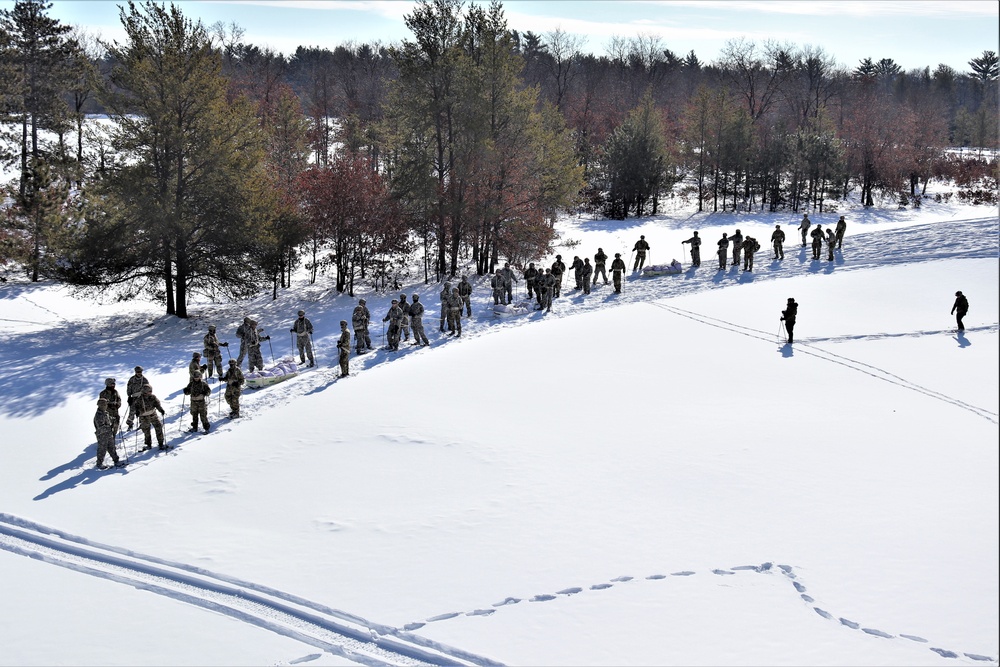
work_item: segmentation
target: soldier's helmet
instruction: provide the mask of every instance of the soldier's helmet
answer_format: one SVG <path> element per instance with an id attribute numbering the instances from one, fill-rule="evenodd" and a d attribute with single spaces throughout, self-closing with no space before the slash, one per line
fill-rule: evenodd
<path id="1" fill-rule="evenodd" d="M 248 316 L 243 319 L 244 324 L 247 324 L 251 322 L 251 320 Z"/>
<path id="2" fill-rule="evenodd" d="M 298 316 L 300 317 L 304 317 L 305 315 L 305 311 L 303 310 L 299 310 L 298 312 Z"/>
<path id="3" fill-rule="evenodd" d="M 640 239 L 645 239 L 645 237 L 646 236 L 642 235 L 641 234 Z"/>
<path id="4" fill-rule="evenodd" d="M 419 300 L 419 296 L 418 294 L 414 294 L 412 298 L 413 302 L 417 302 Z"/>
<path id="5" fill-rule="evenodd" d="M 346 327 L 347 325 L 347 321 L 345 320 L 341 320 L 340 323 L 341 327 Z"/>
<path id="6" fill-rule="evenodd" d="M 458 288 L 453 288 L 452 291 L 454 294 L 458 294 L 459 291 Z"/>
<path id="7" fill-rule="evenodd" d="M 192 378 L 195 380 L 200 380 L 201 378 L 202 377 L 200 372 L 196 372 L 192 374 Z"/>
<path id="8" fill-rule="evenodd" d="M 561 260 L 562 258 L 562 256 L 557 254 L 556 257 L 557 260 Z"/>
<path id="9" fill-rule="evenodd" d="M 962 292 L 960 291 L 956 291 L 955 296 L 957 297 L 962 296 Z"/>
<path id="10" fill-rule="evenodd" d="M 143 369 L 141 366 L 136 366 L 134 369 L 135 373 L 142 373 Z"/>
<path id="11" fill-rule="evenodd" d="M 736 229 L 736 234 L 740 234 L 740 232 L 741 234 L 740 229 Z"/>
<path id="12" fill-rule="evenodd" d="M 366 304 L 366 300 L 362 298 L 363 299 L 359 299 L 359 305 L 364 305 Z"/>
<path id="13" fill-rule="evenodd" d="M 235 366 L 237 362 L 236 361 L 235 359 L 230 359 L 229 361 L 229 365 L 231 366 Z"/>
<path id="14" fill-rule="evenodd" d="M 151 385 L 147 384 L 145 385 L 144 385 L 142 389 L 142 393 L 152 393 L 152 389 Z"/>
<path id="15" fill-rule="evenodd" d="M 116 384 L 116 380 L 113 378 L 107 378 L 105 381 L 105 385 L 108 387 L 114 386 Z"/>
<path id="16" fill-rule="evenodd" d="M 405 294 L 400 294 L 400 301 L 405 301 L 405 300 L 407 297 L 407 295 Z"/>
<path id="17" fill-rule="evenodd" d="M 216 331 L 216 326 L 214 325 L 209 325 L 208 330 L 209 332 L 213 332 Z"/>
<path id="18" fill-rule="evenodd" d="M 529 268 L 534 268 L 534 263 L 529 263 Z"/>
<path id="19" fill-rule="evenodd" d="M 97 402 L 98 407 L 99 406 L 107 406 L 108 402 L 107 399 L 103 398 L 99 398 Z"/>
<path id="20" fill-rule="evenodd" d="M 780 224 L 776 224 L 776 229 L 780 229 Z"/>
<path id="21" fill-rule="evenodd" d="M 603 249 L 599 247 L 598 250 L 598 252 L 603 252 Z"/>
<path id="22" fill-rule="evenodd" d="M 728 236 L 727 233 L 724 232 L 722 235 L 724 239 L 725 238 Z"/>
<path id="23" fill-rule="evenodd" d="M 192 357 L 193 359 L 197 359 L 201 357 L 201 354 L 198 352 L 193 352 Z"/>
<path id="24" fill-rule="evenodd" d="M 546 268 L 545 271 L 546 274 L 551 274 L 551 268 Z"/>
<path id="25" fill-rule="evenodd" d="M 391 303 L 393 304 L 397 304 L 400 302 L 396 299 L 392 299 Z"/>
<path id="26" fill-rule="evenodd" d="M 693 234 L 694 236 L 698 236 L 699 232 L 698 231 L 694 231 Z"/>
<path id="27" fill-rule="evenodd" d="M 615 257 L 618 258 L 622 257 L 621 256 L 621 253 L 615 253 Z"/>
<path id="28" fill-rule="evenodd" d="M 795 302 L 793 298 L 788 298 L 787 301 L 789 303 Z"/>

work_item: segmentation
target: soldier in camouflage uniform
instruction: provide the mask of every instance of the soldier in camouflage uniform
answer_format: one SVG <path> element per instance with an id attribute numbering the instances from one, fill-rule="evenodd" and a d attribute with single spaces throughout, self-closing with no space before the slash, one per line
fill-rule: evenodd
<path id="1" fill-rule="evenodd" d="M 733 247 L 732 265 L 738 268 L 740 264 L 740 255 L 743 248 L 744 238 L 739 229 L 736 229 L 735 234 L 729 238 Z"/>
<path id="2" fill-rule="evenodd" d="M 340 320 L 341 334 L 337 344 L 339 361 L 341 373 L 340 377 L 347 377 L 349 374 L 349 354 L 351 346 L 351 337 L 346 320 Z"/>
<path id="3" fill-rule="evenodd" d="M 108 467 L 104 464 L 104 456 L 110 454 L 116 468 L 121 465 L 115 446 L 115 433 L 117 426 L 117 422 L 108 411 L 108 400 L 104 398 L 99 398 L 97 404 L 97 410 L 93 419 L 97 444 L 96 469 L 103 470 Z"/>
<path id="4" fill-rule="evenodd" d="M 397 299 L 393 299 L 389 310 L 382 322 L 389 322 L 387 337 L 387 345 L 386 349 L 393 351 L 398 351 L 399 347 L 400 329 L 400 325 L 403 315 L 402 311 L 399 306 Z"/>
<path id="5" fill-rule="evenodd" d="M 240 406 L 239 401 L 245 380 L 242 372 L 236 361 L 231 359 L 229 362 L 229 369 L 223 379 L 226 384 L 225 399 L 231 410 L 229 417 L 232 419 L 240 417 Z"/>
<path id="6" fill-rule="evenodd" d="M 449 336 L 453 333 L 457 336 L 461 336 L 461 316 L 464 304 L 459 292 L 458 288 L 453 288 L 452 293 L 449 298 L 448 303 L 448 316 Z"/>
<path id="7" fill-rule="evenodd" d="M 305 311 L 300 309 L 297 313 L 297 319 L 293 322 L 290 332 L 295 334 L 297 348 L 300 358 L 300 364 L 304 364 L 307 356 L 309 360 L 308 366 L 311 367 L 315 366 L 312 344 L 313 325 L 309 319 L 305 317 Z"/>
<path id="8" fill-rule="evenodd" d="M 614 287 L 616 293 L 621 293 L 623 272 L 627 270 L 627 266 L 621 258 L 621 253 L 615 253 L 615 258 L 612 263 L 611 268 Z"/>
<path id="9" fill-rule="evenodd" d="M 228 346 L 228 343 L 220 343 L 216 334 L 216 328 L 213 324 L 208 327 L 208 332 L 203 339 L 203 358 L 207 366 L 207 374 L 208 378 L 212 378 L 213 374 L 213 370 L 217 371 L 217 376 L 220 382 L 223 374 L 221 346 Z"/>
<path id="10" fill-rule="evenodd" d="M 115 387 L 117 381 L 113 378 L 107 378 L 105 381 L 105 389 L 100 392 L 99 399 L 104 398 L 107 404 L 107 410 L 112 420 L 114 433 L 116 435 L 120 428 L 120 410 L 122 403 L 121 397 Z"/>
<path id="11" fill-rule="evenodd" d="M 513 302 L 513 296 L 512 292 L 514 283 L 516 280 L 513 269 L 510 268 L 509 262 L 505 262 L 504 267 L 501 271 L 501 274 L 503 278 L 503 285 L 506 298 L 506 303 L 509 304 Z"/>
<path id="12" fill-rule="evenodd" d="M 413 345 L 422 345 L 426 346 L 430 344 L 425 333 L 422 321 L 422 317 L 425 310 L 423 305 L 419 300 L 419 295 L 414 294 L 412 303 L 410 309 L 411 324 L 413 331 L 414 340 Z"/>
<path id="13" fill-rule="evenodd" d="M 590 294 L 591 290 L 591 276 L 593 272 L 593 269 L 589 257 L 584 259 L 584 264 L 580 271 L 582 287 L 584 294 Z"/>
<path id="14" fill-rule="evenodd" d="M 468 282 L 467 276 L 463 275 L 458 286 L 459 294 L 462 298 L 466 311 L 466 317 L 471 317 L 472 310 L 471 307 L 472 284 Z"/>
<path id="15" fill-rule="evenodd" d="M 550 269 L 548 267 L 538 280 L 540 300 L 539 303 L 539 309 L 543 309 L 546 312 L 550 312 L 554 290 L 556 282 L 555 278 Z"/>
<path id="16" fill-rule="evenodd" d="M 748 235 L 743 242 L 744 264 L 743 270 L 746 271 L 752 272 L 754 255 L 757 250 L 758 246 L 756 239 Z"/>
<path id="17" fill-rule="evenodd" d="M 774 251 L 774 255 L 773 259 L 782 260 L 784 259 L 783 246 L 785 239 L 785 233 L 781 230 L 780 225 L 776 225 L 774 231 L 771 236 L 772 243 Z"/>
<path id="18" fill-rule="evenodd" d="M 445 323 L 448 311 L 448 300 L 451 293 L 451 286 L 450 282 L 445 282 L 440 293 L 441 308 L 440 315 L 440 331 L 445 332 Z"/>
<path id="19" fill-rule="evenodd" d="M 246 342 L 246 337 L 250 329 L 251 318 L 245 316 L 242 323 L 236 330 L 236 335 L 240 340 L 240 350 L 236 361 L 238 366 L 242 365 L 243 360 L 247 354 L 248 350 Z"/>
<path id="20" fill-rule="evenodd" d="M 592 285 L 596 285 L 597 280 L 599 275 L 603 276 L 603 281 L 606 286 L 608 283 L 608 277 L 605 268 L 608 256 L 600 247 L 594 257 L 595 262 L 594 265 Z"/>
<path id="21" fill-rule="evenodd" d="M 633 273 L 642 269 L 645 262 L 647 251 L 651 250 L 649 243 L 645 240 L 645 236 L 641 234 L 640 240 L 636 242 L 633 248 L 633 251 L 636 255 L 633 269 Z"/>
<path id="22" fill-rule="evenodd" d="M 352 312 L 352 323 L 354 330 L 356 342 L 356 354 L 360 355 L 364 353 L 365 349 L 371 350 L 372 346 L 368 328 L 371 317 L 370 311 L 366 308 L 366 299 L 360 299 L 357 305 Z"/>
<path id="23" fill-rule="evenodd" d="M 554 289 L 552 293 L 552 298 L 557 298 L 560 296 L 563 277 L 567 269 L 566 265 L 562 260 L 561 255 L 557 255 L 556 259 L 551 268 L 551 272 L 556 281 Z"/>
<path id="24" fill-rule="evenodd" d="M 165 412 L 158 399 L 152 392 L 152 386 L 146 383 L 142 388 L 140 396 L 134 400 L 134 409 L 139 418 L 139 426 L 143 433 L 144 443 L 143 451 L 151 450 L 151 435 L 150 430 L 151 426 L 155 431 L 159 450 L 166 450 L 167 446 L 165 442 L 163 427 L 161 417 Z"/>
<path id="25" fill-rule="evenodd" d="M 494 304 L 497 305 L 504 303 L 504 283 L 502 275 L 499 269 L 498 269 L 492 278 L 490 283 L 494 300 Z"/>
<path id="26" fill-rule="evenodd" d="M 722 238 L 717 242 L 718 248 L 717 254 L 719 261 L 719 271 L 725 270 L 727 261 L 729 241 L 727 233 L 723 233 Z"/>
<path id="27" fill-rule="evenodd" d="M 824 233 L 820 224 L 817 224 L 815 228 L 810 234 L 812 241 L 812 252 L 814 260 L 819 260 L 820 258 L 821 251 L 824 238 Z"/>
<path id="28" fill-rule="evenodd" d="M 692 266 L 699 267 L 701 263 L 700 258 L 700 246 L 702 242 L 698 234 L 698 231 L 694 231 L 693 236 L 689 239 L 682 241 L 682 244 L 691 244 L 691 252 Z"/>
<path id="29" fill-rule="evenodd" d="M 573 263 L 568 267 L 574 271 L 575 285 L 575 289 L 582 289 L 582 281 L 583 261 L 578 256 L 574 256 Z"/>
<path id="30" fill-rule="evenodd" d="M 246 333 L 244 339 L 246 342 L 248 357 L 248 368 L 251 373 L 255 370 L 263 370 L 264 366 L 263 358 L 261 352 L 261 341 L 269 340 L 269 336 L 261 336 L 263 329 L 258 330 L 256 321 L 250 320 L 249 325 L 249 329 Z"/>
<path id="31" fill-rule="evenodd" d="M 804 214 L 801 222 L 798 228 L 801 233 L 802 243 L 802 247 L 806 247 L 807 241 L 807 237 L 809 234 L 809 229 L 812 223 L 809 219 L 807 214 Z"/>
<path id="32" fill-rule="evenodd" d="M 129 378 L 126 388 L 126 396 L 129 408 L 126 424 L 127 430 L 132 429 L 135 415 L 134 405 L 134 401 L 139 398 L 143 387 L 149 384 L 148 380 L 143 376 L 143 368 L 137 365 L 134 370 L 135 372 L 133 376 Z"/>
<path id="33" fill-rule="evenodd" d="M 838 221 L 836 224 L 836 231 L 837 249 L 841 249 L 843 240 L 846 230 L 846 222 L 844 216 L 840 216 Z"/>
<path id="34" fill-rule="evenodd" d="M 828 261 L 834 261 L 834 250 L 836 246 L 837 241 L 835 233 L 833 229 L 828 228 L 826 232 L 826 241 L 828 253 Z"/>
<path id="35" fill-rule="evenodd" d="M 404 341 L 408 341 L 410 334 L 410 305 L 407 301 L 407 294 L 401 294 L 399 300 L 399 306 L 403 314 L 400 324 L 402 337 Z"/>
<path id="36" fill-rule="evenodd" d="M 189 431 L 193 433 L 198 431 L 199 416 L 206 433 L 210 431 L 210 424 L 208 420 L 208 407 L 211 390 L 209 386 L 202 378 L 200 373 L 195 373 L 192 377 L 188 385 L 184 388 L 183 393 L 190 396 L 190 412 L 192 419 L 192 425 Z"/>
<path id="37" fill-rule="evenodd" d="M 525 271 L 523 276 L 526 284 L 527 294 L 529 299 L 534 297 L 536 290 L 536 281 L 539 275 L 539 271 L 534 267 L 534 263 L 529 263 L 529 268 Z"/>
<path id="38" fill-rule="evenodd" d="M 195 351 L 192 355 L 192 359 L 188 366 L 189 374 L 189 381 L 193 380 L 196 374 L 200 376 L 201 374 L 208 366 L 201 364 L 201 354 Z"/>

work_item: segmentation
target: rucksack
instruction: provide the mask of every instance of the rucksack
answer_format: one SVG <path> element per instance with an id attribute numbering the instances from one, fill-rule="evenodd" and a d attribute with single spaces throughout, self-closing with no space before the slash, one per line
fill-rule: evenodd
<path id="1" fill-rule="evenodd" d="M 753 242 L 754 252 L 755 252 L 759 251 L 761 247 L 759 243 L 756 239 L 753 239 L 754 244 Z"/>

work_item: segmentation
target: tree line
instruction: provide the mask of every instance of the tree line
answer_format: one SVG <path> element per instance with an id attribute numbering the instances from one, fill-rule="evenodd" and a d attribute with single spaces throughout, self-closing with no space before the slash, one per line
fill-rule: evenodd
<path id="1" fill-rule="evenodd" d="M 584 53 L 582 40 L 559 29 L 542 35 L 508 29 L 501 3 L 467 6 L 459 0 L 421 0 L 404 20 L 412 35 L 396 44 L 343 44 L 333 49 L 300 47 L 289 57 L 245 42 L 238 24 L 206 26 L 183 15 L 181 6 L 131 1 L 119 8 L 125 39 L 109 43 L 51 18 L 47 0 L 20 0 L 0 14 L 0 111 L 3 131 L 1 160 L 16 170 L 0 220 L 0 262 L 23 265 L 33 280 L 47 276 L 94 289 L 114 287 L 122 299 L 146 292 L 161 300 L 170 314 L 186 317 L 189 293 L 236 297 L 287 287 L 295 268 L 334 272 L 337 290 L 352 293 L 357 282 L 392 290 L 420 258 L 422 279 L 439 281 L 470 259 L 482 275 L 504 260 L 522 265 L 545 254 L 554 236 L 553 223 L 558 211 L 583 209 L 614 218 L 655 214 L 664 197 L 680 197 L 698 210 L 818 210 L 857 191 L 866 206 L 885 196 L 919 201 L 930 178 L 953 178 L 987 201 L 996 201 L 997 171 L 994 153 L 956 156 L 945 147 L 997 147 L 998 58 L 991 50 L 970 59 L 967 73 L 943 65 L 905 72 L 890 59 L 866 59 L 846 70 L 820 48 L 732 39 L 715 62 L 702 63 L 693 51 L 680 57 L 653 35 L 611 39 L 605 55 Z"/>

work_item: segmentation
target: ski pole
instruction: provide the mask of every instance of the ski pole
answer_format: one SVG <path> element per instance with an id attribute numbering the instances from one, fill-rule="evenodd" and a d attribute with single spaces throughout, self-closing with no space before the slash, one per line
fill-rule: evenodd
<path id="1" fill-rule="evenodd" d="M 685 263 L 687 263 L 687 254 L 686 249 L 683 243 L 682 244 L 682 251 Z"/>
<path id="2" fill-rule="evenodd" d="M 178 419 L 178 432 L 180 435 L 183 431 L 183 413 L 186 402 L 186 395 L 182 395 L 182 403 Z"/>
<path id="3" fill-rule="evenodd" d="M 315 359 L 318 354 L 312 333 L 308 333 L 309 345 L 312 352 L 313 358 L 313 364 Z"/>
<path id="4" fill-rule="evenodd" d="M 228 359 L 232 359 L 228 344 L 227 342 L 224 346 L 227 352 L 228 358 Z"/>
<path id="5" fill-rule="evenodd" d="M 269 345 L 270 356 L 271 356 L 273 366 L 275 363 L 273 355 L 273 349 L 270 342 L 270 337 L 269 335 L 266 339 Z"/>
<path id="6" fill-rule="evenodd" d="M 291 342 L 291 353 L 294 360 L 295 352 L 296 354 L 295 336 L 294 332 L 290 332 Z"/>
<path id="7" fill-rule="evenodd" d="M 223 392 L 220 385 L 217 397 L 217 419 L 221 419 L 221 404 Z"/>

